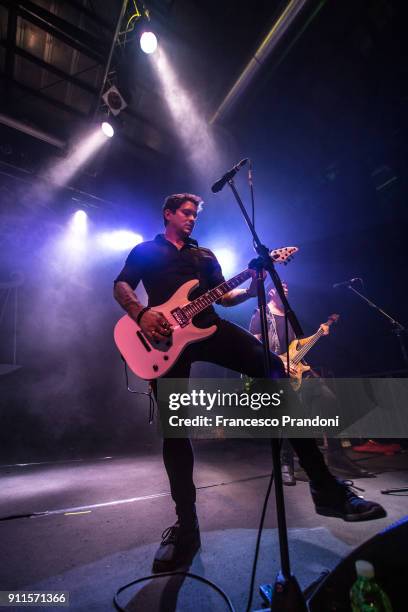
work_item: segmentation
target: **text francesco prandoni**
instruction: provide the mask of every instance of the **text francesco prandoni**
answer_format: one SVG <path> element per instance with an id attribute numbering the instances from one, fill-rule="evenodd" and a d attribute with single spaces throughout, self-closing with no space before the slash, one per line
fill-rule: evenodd
<path id="1" fill-rule="evenodd" d="M 207 392 L 201 389 L 182 393 L 170 393 L 168 397 L 168 406 L 171 411 L 177 411 L 184 408 L 193 407 L 208 411 L 226 408 L 248 408 L 254 411 L 270 407 L 280 407 L 282 402 L 283 390 L 273 393 L 249 393 L 223 392 L 219 390 L 215 392 Z M 294 418 L 287 415 L 281 415 L 277 418 L 273 417 L 263 419 L 247 418 L 226 418 L 222 415 L 216 415 L 214 419 L 210 416 L 198 415 L 190 419 L 176 415 L 171 415 L 168 420 L 170 426 L 175 427 L 183 426 L 192 427 L 231 426 L 240 427 L 244 426 L 291 427 L 317 426 L 321 425 L 339 427 L 339 416 L 329 419 L 322 419 L 317 415 L 311 419 Z"/>

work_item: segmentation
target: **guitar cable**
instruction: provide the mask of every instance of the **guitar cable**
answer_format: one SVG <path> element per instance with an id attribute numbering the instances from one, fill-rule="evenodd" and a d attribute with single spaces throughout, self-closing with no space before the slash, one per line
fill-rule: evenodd
<path id="1" fill-rule="evenodd" d="M 137 579 L 119 588 L 114 595 L 113 602 L 117 610 L 121 612 L 127 612 L 127 607 L 123 608 L 119 603 L 118 598 L 119 594 L 128 588 L 138 583 L 153 579 L 176 576 L 185 576 L 204 583 L 219 593 L 226 603 L 230 612 L 236 612 L 231 600 L 227 594 L 215 583 L 197 574 L 189 572 L 177 571 L 169 572 L 148 575 Z"/>
<path id="2" fill-rule="evenodd" d="M 226 603 L 230 612 L 237 612 L 231 600 L 225 591 L 214 582 L 199 575 L 190 572 L 176 571 L 162 573 L 152 574 L 139 578 L 119 587 L 114 596 L 113 601 L 115 608 L 121 612 L 126 612 L 127 608 L 123 608 L 120 604 L 118 599 L 120 594 L 127 589 L 139 583 L 160 578 L 175 576 L 184 576 L 201 582 L 207 585 L 219 593 Z M 272 470 L 263 504 L 260 521 L 258 529 L 253 561 L 252 566 L 251 577 L 246 608 L 246 612 L 250 612 L 253 598 L 253 594 L 261 540 L 270 495 L 274 479 L 274 470 Z M 138 392 L 127 388 L 131 392 L 139 393 Z M 282 444 L 282 440 L 280 440 L 280 448 Z"/>
<path id="3" fill-rule="evenodd" d="M 149 400 L 149 412 L 148 421 L 150 426 L 153 422 L 155 414 L 155 404 L 152 386 L 149 383 L 149 390 L 146 392 L 139 391 L 130 387 L 129 384 L 129 379 L 127 365 L 126 361 L 122 358 L 124 362 L 124 366 L 126 385 L 127 390 L 129 393 L 143 395 L 148 396 Z"/>
<path id="4" fill-rule="evenodd" d="M 251 210 L 252 224 L 255 230 L 255 201 L 254 194 L 253 177 L 252 173 L 253 169 L 253 166 L 252 159 L 249 158 L 248 177 L 248 182 L 250 191 L 251 201 Z M 254 249 L 256 246 L 255 241 L 253 239 L 253 243 Z"/>
<path id="5" fill-rule="evenodd" d="M 272 487 L 274 480 L 274 470 L 272 469 L 270 478 L 264 500 L 260 521 L 258 529 L 257 538 L 255 547 L 254 556 L 252 567 L 251 578 L 249 590 L 247 603 L 246 612 L 250 612 L 253 598 L 254 585 L 255 581 L 257 567 L 259 554 L 260 545 L 266 514 L 267 508 Z M 282 438 L 279 443 L 279 453 L 282 445 Z M 272 450 L 272 439 L 271 441 L 271 452 Z"/>

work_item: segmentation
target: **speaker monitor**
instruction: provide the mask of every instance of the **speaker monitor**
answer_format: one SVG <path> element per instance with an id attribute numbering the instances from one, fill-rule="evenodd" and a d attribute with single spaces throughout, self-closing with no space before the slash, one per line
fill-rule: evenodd
<path id="1" fill-rule="evenodd" d="M 376 579 L 390 599 L 393 607 L 393 612 L 408 612 L 408 515 L 376 535 L 353 551 L 350 555 L 340 562 L 337 566 L 320 584 L 309 600 L 309 612 L 350 612 L 351 608 L 349 594 L 351 586 L 356 581 L 355 561 L 361 559 L 371 562 L 374 566 Z"/>

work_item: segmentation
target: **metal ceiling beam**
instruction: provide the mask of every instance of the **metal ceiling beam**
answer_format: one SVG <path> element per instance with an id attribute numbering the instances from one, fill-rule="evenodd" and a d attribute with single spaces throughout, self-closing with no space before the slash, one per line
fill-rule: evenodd
<path id="1" fill-rule="evenodd" d="M 69 82 L 86 91 L 95 96 L 98 91 L 98 89 L 86 83 L 74 76 L 41 59 L 22 48 L 14 45 L 13 49 L 14 53 L 35 64 L 49 72 L 58 76 L 62 79 Z M 8 42 L 4 41 L 0 41 L 0 46 L 8 48 Z"/>
<path id="2" fill-rule="evenodd" d="M 246 91 L 254 78 L 265 64 L 284 36 L 291 25 L 309 2 L 309 0 L 289 0 L 285 8 L 274 23 L 266 36 L 237 79 L 211 118 L 210 123 L 212 124 L 221 120 L 229 113 L 238 100 Z"/>
<path id="3" fill-rule="evenodd" d="M 0 79 L 11 81 L 11 84 L 21 89 L 27 93 L 27 97 L 32 95 L 45 101 L 66 112 L 73 114 L 79 118 L 85 120 L 85 118 L 89 124 L 89 115 L 82 112 L 55 99 L 46 95 L 41 91 L 37 90 L 8 77 L 0 73 Z M 157 123 L 155 123 L 141 113 L 131 107 L 127 107 L 122 111 L 124 114 L 129 116 L 148 125 L 159 132 L 163 133 L 168 137 L 172 137 L 170 130 L 164 126 Z M 96 89 L 91 92 L 96 94 Z"/>
<path id="4" fill-rule="evenodd" d="M 27 96 L 33 96 L 44 101 L 69 114 L 73 115 L 84 122 L 84 124 L 89 126 L 89 115 L 80 111 L 44 94 L 43 93 L 28 86 L 20 83 L 14 79 L 9 79 L 4 75 L 0 74 L 0 79 L 9 80 L 11 84 L 19 88 L 27 93 Z M 124 112 L 130 116 L 144 123 L 146 123 L 159 132 L 165 132 L 168 137 L 169 133 L 159 126 L 154 124 L 143 116 L 132 109 L 127 108 Z M 147 143 L 138 143 L 130 138 L 123 132 L 122 135 L 119 131 L 119 137 L 123 139 L 136 148 L 141 148 L 145 147 L 152 151 L 161 155 L 167 155 L 152 148 Z"/>
<path id="5" fill-rule="evenodd" d="M 115 47 L 120 30 L 123 18 L 124 17 L 128 1 L 129 0 L 122 0 L 122 4 L 117 20 L 114 35 L 110 45 L 109 52 L 105 63 L 104 70 L 104 74 L 95 104 L 92 107 L 90 115 L 94 118 L 96 118 L 101 98 L 104 91 L 106 81 L 109 71 Z"/>
<path id="6" fill-rule="evenodd" d="M 28 0 L 0 0 L 0 4 L 6 6 L 9 10 L 14 7 L 18 15 L 22 18 L 54 36 L 65 43 L 92 58 L 96 61 L 104 64 L 109 51 L 109 45 L 104 41 L 102 41 L 91 34 L 77 27 Z"/>
<path id="7" fill-rule="evenodd" d="M 30 186 L 35 185 L 38 181 L 51 186 L 56 186 L 48 178 L 21 167 L 0 160 L 0 174 L 9 178 L 15 181 L 18 181 Z M 64 186 L 59 186 L 60 191 L 72 193 L 79 198 L 86 198 L 92 201 L 92 206 L 97 208 L 99 203 L 117 206 L 117 204 L 85 191 L 79 189 L 70 185 L 66 185 Z"/>
<path id="8" fill-rule="evenodd" d="M 14 73 L 15 58 L 14 51 L 14 47 L 16 43 L 17 23 L 17 14 L 15 7 L 11 7 L 8 12 L 7 31 L 7 37 L 5 42 L 6 48 L 4 69 L 7 76 L 11 78 Z M 6 84 L 5 99 L 5 106 L 8 107 L 11 105 L 11 93 L 10 89 Z"/>
<path id="9" fill-rule="evenodd" d="M 69 106 L 58 100 L 51 97 L 47 96 L 40 91 L 30 87 L 21 83 L 15 79 L 11 79 L 4 74 L 0 74 L 0 79 L 8 81 L 13 85 L 18 88 L 27 93 L 27 97 L 31 95 L 40 99 L 58 108 L 63 111 L 74 115 L 82 119 L 88 119 L 88 115 L 77 109 L 73 107 Z M 14 102 L 15 107 L 18 103 L 18 100 Z"/>
<path id="10" fill-rule="evenodd" d="M 21 121 L 7 115 L 0 113 L 0 123 L 29 135 L 42 141 L 62 149 L 66 146 L 66 142 L 63 141 L 39 129 L 25 123 Z"/>
<path id="11" fill-rule="evenodd" d="M 77 9 L 79 13 L 83 14 L 88 18 L 93 21 L 98 25 L 106 29 L 109 33 L 113 35 L 114 31 L 113 25 L 100 17 L 96 12 L 89 9 L 85 6 L 78 0 L 62 0 L 64 3 Z"/>
<path id="12" fill-rule="evenodd" d="M 8 12 L 7 35 L 6 44 L 5 71 L 8 76 L 12 77 L 14 73 L 14 55 L 13 50 L 15 46 L 16 42 L 17 24 L 17 13 L 15 7 L 11 7 Z"/>
<path id="13" fill-rule="evenodd" d="M 157 121 L 155 123 L 150 119 L 139 112 L 135 110 L 130 106 L 128 106 L 120 112 L 127 115 L 141 122 L 142 123 L 147 125 L 155 130 L 160 133 L 162 133 L 167 137 L 165 138 L 174 139 L 174 133 L 167 127 Z"/>

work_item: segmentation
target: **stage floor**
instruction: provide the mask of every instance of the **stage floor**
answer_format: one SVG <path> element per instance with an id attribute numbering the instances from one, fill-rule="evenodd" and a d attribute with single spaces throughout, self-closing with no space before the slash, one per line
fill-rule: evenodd
<path id="1" fill-rule="evenodd" d="M 70 611 L 107 611 L 115 609 L 111 599 L 121 585 L 151 573 L 151 563 L 163 530 L 174 522 L 174 512 L 160 453 L 152 453 L 142 456 L 102 458 L 34 464 L 1 466 L 0 517 L 0 534 L 2 557 L 0 572 L 0 590 L 62 590 L 70 592 Z M 266 442 L 232 440 L 228 441 L 202 441 L 195 444 L 195 478 L 198 489 L 198 512 L 202 535 L 202 550 L 195 558 L 190 570 L 218 583 L 231 598 L 237 610 L 245 610 L 257 530 L 270 468 L 270 452 Z M 385 519 L 354 524 L 315 515 L 307 483 L 299 481 L 295 487 L 285 487 L 285 495 L 292 567 L 303 589 L 325 569 L 331 569 L 354 548 L 384 528 L 407 514 L 407 495 L 382 495 L 380 489 L 408 485 L 408 454 L 386 457 L 366 457 L 360 463 L 377 474 L 376 478 L 355 480 L 356 485 L 364 489 L 364 496 L 381 503 L 389 513 Z M 187 580 L 162 578 L 130 590 L 121 596 L 121 603 L 129 610 L 221 611 L 227 609 L 220 597 L 203 584 Z M 262 604 L 256 588 L 260 583 L 272 581 L 280 566 L 274 500 L 272 495 L 259 559 L 253 610 Z"/>

